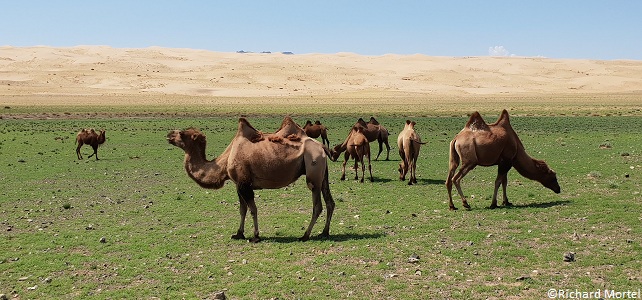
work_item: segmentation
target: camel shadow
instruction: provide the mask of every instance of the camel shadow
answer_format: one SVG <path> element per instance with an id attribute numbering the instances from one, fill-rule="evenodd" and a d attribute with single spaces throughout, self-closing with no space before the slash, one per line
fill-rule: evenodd
<path id="1" fill-rule="evenodd" d="M 425 185 L 443 185 L 445 184 L 445 180 L 437 179 L 433 179 L 417 178 L 418 184 Z"/>
<path id="2" fill-rule="evenodd" d="M 339 234 L 335 235 L 331 234 L 330 237 L 311 236 L 310 241 L 320 241 L 343 242 L 353 240 L 376 239 L 380 238 L 385 236 L 385 234 L 377 233 L 373 233 L 369 234 Z M 300 243 L 301 241 L 296 237 L 284 237 L 276 236 L 274 237 L 262 237 L 263 241 L 269 242 L 280 243 Z"/>
<path id="3" fill-rule="evenodd" d="M 572 201 L 566 200 L 554 200 L 556 201 L 542 202 L 536 202 L 524 204 L 514 204 L 511 206 L 498 206 L 497 209 L 509 209 L 530 208 L 548 208 L 561 205 L 566 205 L 572 203 Z M 487 209 L 490 207 L 486 207 Z"/>

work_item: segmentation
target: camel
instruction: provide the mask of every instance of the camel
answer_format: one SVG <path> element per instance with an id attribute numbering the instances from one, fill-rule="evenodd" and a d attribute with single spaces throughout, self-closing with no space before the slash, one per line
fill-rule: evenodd
<path id="1" fill-rule="evenodd" d="M 450 144 L 449 170 L 446 185 L 448 192 L 450 210 L 456 210 L 452 200 L 452 185 L 454 184 L 465 208 L 470 209 L 460 185 L 462 179 L 466 174 L 477 166 L 498 166 L 498 174 L 495 181 L 494 192 L 490 208 L 493 209 L 497 207 L 497 196 L 500 183 L 503 189 L 503 206 L 511 206 L 506 194 L 507 176 L 508 171 L 513 167 L 524 177 L 539 182 L 556 193 L 560 193 L 560 189 L 555 172 L 543 161 L 532 158 L 527 154 L 522 143 L 510 124 L 508 111 L 503 110 L 497 121 L 492 124 L 486 124 L 478 112 L 474 112 L 465 126 L 454 138 Z M 461 167 L 456 174 L 455 171 L 461 162 Z"/>
<path id="2" fill-rule="evenodd" d="M 83 129 L 77 133 L 76 141 L 77 147 L 76 151 L 78 160 L 82 160 L 83 158 L 80 151 L 81 147 L 85 144 L 89 145 L 93 148 L 94 152 L 87 158 L 90 158 L 95 155 L 97 161 L 99 159 L 97 153 L 98 147 L 104 143 L 106 139 L 105 134 L 105 130 L 101 130 L 98 134 L 93 128 L 89 129 Z"/>
<path id="3" fill-rule="evenodd" d="M 405 181 L 405 177 L 407 173 L 410 173 L 408 185 L 411 185 L 417 183 L 416 174 L 416 165 L 420 150 L 421 145 L 425 144 L 421 139 L 418 133 L 413 129 L 417 122 L 406 120 L 404 128 L 398 135 L 397 143 L 400 157 L 402 161 L 399 165 L 400 180 Z"/>
<path id="4" fill-rule="evenodd" d="M 377 156 L 374 160 L 377 160 L 382 152 L 382 144 L 385 144 L 386 148 L 387 148 L 386 161 L 389 160 L 389 153 L 390 147 L 388 142 L 389 132 L 384 126 L 380 125 L 378 121 L 372 116 L 367 124 L 361 117 L 352 127 L 359 125 L 365 128 L 363 132 L 369 142 L 378 141 L 379 145 L 379 150 Z M 349 134 L 345 141 L 341 144 L 334 147 L 331 152 L 331 160 L 335 162 L 338 158 L 341 152 L 346 151 L 348 142 L 350 138 Z"/>
<path id="5" fill-rule="evenodd" d="M 371 156 L 369 143 L 363 132 L 366 129 L 360 125 L 355 125 L 349 135 L 349 140 L 345 151 L 344 160 L 342 167 L 342 173 L 341 180 L 345 180 L 346 165 L 351 156 L 355 161 L 354 167 L 355 171 L 355 180 L 359 180 L 358 173 L 358 163 L 361 163 L 362 171 L 362 176 L 360 182 L 363 183 L 365 175 L 365 168 L 364 157 L 367 156 L 368 162 L 368 167 L 370 175 L 370 182 L 374 181 L 372 174 L 371 161 Z"/>
<path id="6" fill-rule="evenodd" d="M 305 241 L 310 238 L 311 231 L 322 211 L 321 194 L 325 201 L 327 212 L 325 226 L 320 237 L 329 237 L 330 223 L 335 206 L 329 189 L 327 160 L 328 150 L 316 140 L 306 136 L 303 130 L 289 117 L 285 117 L 281 126 L 277 132 L 270 134 L 259 132 L 244 118 L 240 118 L 236 135 L 223 153 L 213 160 L 207 160 L 205 152 L 206 148 L 206 136 L 193 127 L 182 131 L 176 130 L 168 132 L 167 139 L 169 143 L 183 149 L 185 153 L 184 166 L 188 176 L 203 188 L 220 189 L 228 179 L 235 183 L 240 205 L 240 225 L 236 234 L 232 235 L 232 239 L 245 239 L 244 232 L 245 219 L 248 209 L 253 219 L 254 235 L 249 241 L 255 243 L 260 241 L 256 206 L 254 198 L 254 190 L 282 188 L 294 182 L 302 175 L 306 176 L 307 186 L 312 192 L 313 211 L 309 226 L 300 240 Z"/>
<path id="7" fill-rule="evenodd" d="M 305 131 L 306 135 L 312 138 L 318 138 L 320 135 L 322 139 L 322 142 L 325 146 L 326 142 L 329 149 L 330 145 L 330 144 L 329 140 L 327 136 L 327 128 L 323 125 L 318 120 L 313 124 L 309 119 L 304 126 L 303 129 Z"/>

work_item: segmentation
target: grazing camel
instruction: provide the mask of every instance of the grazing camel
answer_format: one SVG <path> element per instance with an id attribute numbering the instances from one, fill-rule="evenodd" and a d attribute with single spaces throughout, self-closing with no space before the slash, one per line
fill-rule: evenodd
<path id="1" fill-rule="evenodd" d="M 364 127 L 363 135 L 364 133 L 369 143 L 377 140 L 379 144 L 379 150 L 377 156 L 374 160 L 378 160 L 379 157 L 383 150 L 382 146 L 384 143 L 387 149 L 386 160 L 389 160 L 389 152 L 390 148 L 388 140 L 389 134 L 388 130 L 384 126 L 380 125 L 378 121 L 372 116 L 367 124 L 361 117 L 353 126 L 353 127 L 358 125 Z M 341 144 L 334 147 L 331 152 L 331 160 L 335 162 L 338 158 L 341 152 L 346 151 L 348 142 L 350 138 L 349 134 L 345 141 Z"/>
<path id="2" fill-rule="evenodd" d="M 89 145 L 93 148 L 94 152 L 87 158 L 90 158 L 95 155 L 97 161 L 99 159 L 97 153 L 98 147 L 105 142 L 106 139 L 105 134 L 105 130 L 101 130 L 98 134 L 93 128 L 91 129 L 83 129 L 78 132 L 76 139 L 77 149 L 76 148 L 77 157 L 79 160 L 83 159 L 80 151 L 81 147 L 85 144 Z"/>
<path id="3" fill-rule="evenodd" d="M 327 136 L 327 128 L 323 125 L 318 120 L 313 124 L 309 119 L 304 126 L 303 129 L 305 131 L 306 135 L 312 138 L 318 138 L 320 135 L 322 139 L 322 142 L 325 146 L 326 142 L 329 149 L 330 145 L 330 144 L 329 140 Z"/>
<path id="4" fill-rule="evenodd" d="M 345 180 L 346 165 L 351 156 L 355 161 L 354 167 L 355 171 L 355 180 L 359 180 L 358 173 L 358 163 L 361 163 L 362 171 L 362 176 L 360 182 L 363 183 L 365 175 L 365 168 L 364 157 L 367 156 L 368 162 L 368 167 L 370 175 L 370 181 L 374 183 L 371 166 L 371 156 L 369 142 L 363 133 L 365 129 L 362 125 L 355 125 L 352 129 L 349 135 L 349 140 L 347 144 L 344 157 L 344 161 L 342 165 L 342 173 L 341 180 Z"/>
<path id="5" fill-rule="evenodd" d="M 307 137 L 301 128 L 289 117 L 285 117 L 279 130 L 271 134 L 263 133 L 253 128 L 245 118 L 240 118 L 236 135 L 223 153 L 213 160 L 207 160 L 205 152 L 206 148 L 206 137 L 196 129 L 191 128 L 183 131 L 173 130 L 166 135 L 169 143 L 185 150 L 184 166 L 189 177 L 204 188 L 219 189 L 223 187 L 225 181 L 231 180 L 235 183 L 240 204 L 240 227 L 232 239 L 245 239 L 244 232 L 245 218 L 249 207 L 254 227 L 254 235 L 249 242 L 260 242 L 257 215 L 257 209 L 254 198 L 254 190 L 282 188 L 294 182 L 302 175 L 306 176 L 307 186 L 312 192 L 313 211 L 309 226 L 300 240 L 305 241 L 309 239 L 312 229 L 322 211 L 321 194 L 325 201 L 327 212 L 326 222 L 321 237 L 329 237 L 330 223 L 335 205 L 331 195 L 328 181 L 327 150 L 323 145 L 314 139 Z"/>
<path id="6" fill-rule="evenodd" d="M 483 166 L 498 165 L 498 174 L 496 178 L 493 197 L 490 209 L 497 208 L 497 192 L 501 183 L 503 190 L 503 205 L 508 206 L 512 205 L 508 200 L 506 193 L 507 173 L 513 167 L 524 177 L 539 182 L 556 193 L 560 193 L 560 189 L 555 172 L 549 168 L 544 161 L 531 158 L 525 151 L 522 143 L 510 124 L 508 111 L 503 110 L 497 121 L 492 124 L 486 124 L 478 112 L 473 113 L 463 129 L 457 134 L 450 144 L 449 170 L 446 185 L 448 192 L 450 210 L 456 210 L 452 200 L 452 185 L 454 184 L 465 208 L 470 209 L 462 191 L 460 183 L 464 176 L 478 165 Z M 461 162 L 461 166 L 457 174 L 455 171 Z"/>
<path id="7" fill-rule="evenodd" d="M 416 122 L 408 120 L 407 119 L 404 128 L 398 135 L 397 143 L 400 157 L 402 161 L 399 165 L 400 180 L 405 181 L 405 177 L 407 173 L 410 173 L 408 185 L 411 185 L 417 183 L 416 174 L 416 165 L 420 150 L 421 145 L 425 144 L 421 139 L 418 133 L 414 129 Z"/>

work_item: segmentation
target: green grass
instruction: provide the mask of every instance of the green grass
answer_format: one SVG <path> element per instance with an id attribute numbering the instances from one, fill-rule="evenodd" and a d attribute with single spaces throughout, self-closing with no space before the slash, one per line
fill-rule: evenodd
<path id="1" fill-rule="evenodd" d="M 418 186 L 409 186 L 398 180 L 396 137 L 407 117 L 390 114 L 377 117 L 391 132 L 391 161 L 373 161 L 374 183 L 340 182 L 340 162 L 330 163 L 330 187 L 337 204 L 329 240 L 298 241 L 311 217 L 311 198 L 303 179 L 284 189 L 256 191 L 262 242 L 255 244 L 229 239 L 239 225 L 237 195 L 231 182 L 220 190 L 203 190 L 188 178 L 182 166 L 183 152 L 164 141 L 168 130 L 196 126 L 207 135 L 210 158 L 222 152 L 236 131 L 238 115 L 224 114 L 216 116 L 179 118 L 153 115 L 143 118 L 24 120 L 0 120 L 0 292 L 23 299 L 206 298 L 221 290 L 231 299 L 316 299 L 320 298 L 341 299 L 517 298 L 542 299 L 549 288 L 588 291 L 599 289 L 636 290 L 640 288 L 642 217 L 640 137 L 642 118 L 619 116 L 523 116 L 510 119 L 532 157 L 543 159 L 557 172 L 562 191 L 559 195 L 510 171 L 508 193 L 514 207 L 488 210 L 496 168 L 476 168 L 462 182 L 473 210 L 449 212 L 444 184 L 448 159 L 448 142 L 466 123 L 466 116 L 412 117 L 424 141 L 418 165 Z M 107 129 L 107 143 L 99 149 L 100 160 L 76 160 L 74 136 L 82 126 Z M 357 116 L 301 113 L 294 118 L 300 125 L 307 119 L 319 119 L 328 127 L 331 145 L 342 141 Z M 282 117 L 257 114 L 248 118 L 257 129 L 273 132 L 280 124 Z M 576 252 L 576 262 L 561 261 L 565 252 Z M 314 231 L 318 235 L 325 220 L 322 216 Z M 418 263 L 407 262 L 412 254 L 421 257 Z M 85 156 L 91 153 L 88 147 L 82 149 Z M 484 115 L 488 122 L 497 117 Z M 252 231 L 249 221 L 245 232 Z"/>

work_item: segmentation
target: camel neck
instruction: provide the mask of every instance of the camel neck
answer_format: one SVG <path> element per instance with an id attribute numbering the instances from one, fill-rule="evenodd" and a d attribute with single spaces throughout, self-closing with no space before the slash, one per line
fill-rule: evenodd
<path id="1" fill-rule="evenodd" d="M 527 154 L 522 148 L 518 153 L 515 160 L 513 164 L 514 168 L 523 176 L 529 179 L 533 180 L 537 180 L 540 176 L 537 168 L 534 159 Z"/>
<path id="2" fill-rule="evenodd" d="M 186 171 L 191 178 L 202 187 L 207 188 L 217 189 L 222 187 L 227 179 L 229 179 L 227 172 L 227 150 L 220 156 L 210 161 L 206 159 L 204 148 L 194 153 L 186 153 L 184 163 Z"/>

